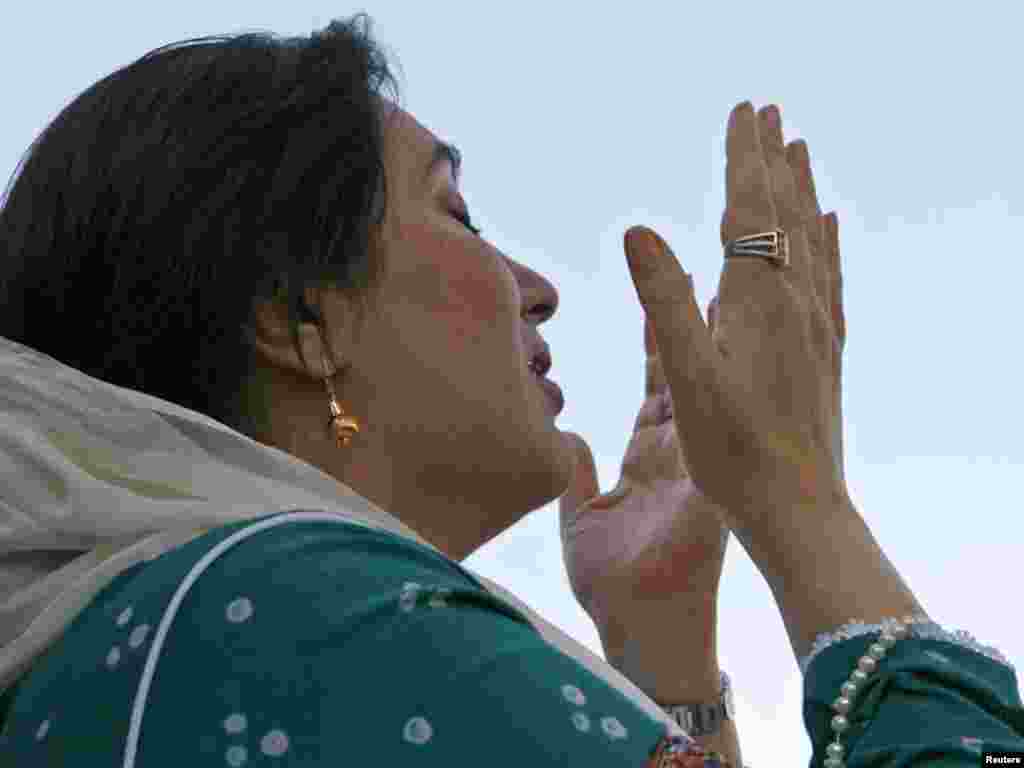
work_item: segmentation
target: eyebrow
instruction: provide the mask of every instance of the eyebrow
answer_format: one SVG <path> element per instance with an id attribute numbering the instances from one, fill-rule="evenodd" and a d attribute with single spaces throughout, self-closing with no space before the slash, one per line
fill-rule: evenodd
<path id="1" fill-rule="evenodd" d="M 452 144 L 439 140 L 435 140 L 431 157 L 426 170 L 424 178 L 429 179 L 441 164 L 447 161 L 451 166 L 454 178 L 458 182 L 461 168 L 462 156 L 460 150 Z"/>

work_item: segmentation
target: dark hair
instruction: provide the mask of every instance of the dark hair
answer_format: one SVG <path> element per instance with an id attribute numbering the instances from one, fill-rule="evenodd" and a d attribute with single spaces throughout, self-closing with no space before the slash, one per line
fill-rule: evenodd
<path id="1" fill-rule="evenodd" d="M 380 94 L 387 86 L 397 104 L 399 88 L 384 54 L 370 35 L 371 20 L 363 13 L 306 37 L 282 39 L 266 31 L 196 38 L 161 47 L 94 84 L 63 109 L 31 145 L 8 188 L 0 217 L 0 334 L 110 383 L 151 394 L 205 414 L 253 438 L 265 430 L 268 404 L 257 382 L 254 351 L 244 336 L 256 298 L 286 301 L 293 342 L 304 362 L 297 329 L 300 321 L 321 322 L 304 300 L 307 287 L 332 287 L 363 306 L 383 275 L 384 265 L 370 250 L 385 214 L 386 188 Z"/>

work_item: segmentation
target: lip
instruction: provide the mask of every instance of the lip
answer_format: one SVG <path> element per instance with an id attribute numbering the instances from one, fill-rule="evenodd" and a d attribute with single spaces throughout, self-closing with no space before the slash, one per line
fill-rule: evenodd
<path id="1" fill-rule="evenodd" d="M 556 415 L 560 413 L 564 408 L 565 400 L 564 396 L 559 386 L 553 381 L 545 377 L 538 376 L 535 374 L 530 374 L 535 377 L 551 401 L 554 407 Z"/>

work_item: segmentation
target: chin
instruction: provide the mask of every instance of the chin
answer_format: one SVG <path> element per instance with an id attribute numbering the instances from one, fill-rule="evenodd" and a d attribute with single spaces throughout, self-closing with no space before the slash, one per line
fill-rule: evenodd
<path id="1" fill-rule="evenodd" d="M 538 451 L 535 458 L 544 458 L 543 466 L 535 464 L 532 468 L 536 482 L 533 486 L 536 499 L 530 506 L 530 510 L 539 508 L 555 500 L 565 493 L 569 486 L 575 470 L 575 458 L 574 447 L 569 435 L 551 425 L 548 432 L 543 438 L 546 450 Z"/>
<path id="2" fill-rule="evenodd" d="M 575 446 L 568 433 L 555 428 L 558 444 L 559 466 L 556 497 L 563 495 L 569 487 L 575 472 L 576 457 Z"/>
<path id="3" fill-rule="evenodd" d="M 574 449 L 570 438 L 550 423 L 542 430 L 530 430 L 531 434 L 522 434 L 524 441 L 507 440 L 503 442 L 501 454 L 491 464 L 491 471 L 473 472 L 471 484 L 483 497 L 478 505 L 488 512 L 477 521 L 481 526 L 476 532 L 472 547 L 463 551 L 444 550 L 451 559 L 461 561 L 531 513 L 555 501 L 566 492 L 575 468 Z"/>
<path id="4" fill-rule="evenodd" d="M 537 448 L 533 452 L 530 470 L 536 474 L 538 480 L 537 487 L 538 500 L 530 509 L 536 509 L 563 495 L 568 488 L 575 470 L 575 448 L 569 434 L 559 429 L 555 423 L 558 416 L 553 414 L 546 398 L 542 398 L 540 404 L 541 418 L 535 422 L 535 437 L 533 441 Z"/>
<path id="5" fill-rule="evenodd" d="M 496 461 L 492 466 L 501 467 L 500 477 L 492 475 L 490 489 L 492 505 L 497 504 L 503 508 L 503 517 L 519 517 L 546 505 L 559 498 L 568 488 L 575 470 L 575 452 L 571 438 L 555 425 L 556 416 L 548 400 L 529 374 L 524 409 L 519 417 L 510 421 L 502 447 L 504 458 Z"/>

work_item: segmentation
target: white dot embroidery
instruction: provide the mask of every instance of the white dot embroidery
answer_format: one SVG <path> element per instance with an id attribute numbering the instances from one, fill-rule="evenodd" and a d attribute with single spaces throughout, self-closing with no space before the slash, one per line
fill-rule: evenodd
<path id="1" fill-rule="evenodd" d="M 238 768 L 246 762 L 247 758 L 247 751 L 245 747 L 236 745 L 228 748 L 225 755 L 226 761 L 233 768 Z"/>
<path id="2" fill-rule="evenodd" d="M 590 728 L 590 722 L 588 716 L 582 712 L 575 712 L 572 716 L 572 721 L 577 730 L 584 732 L 589 732 Z"/>
<path id="3" fill-rule="evenodd" d="M 584 706 L 586 702 L 586 699 L 583 693 L 577 687 L 567 684 L 562 686 L 561 690 L 565 699 L 576 706 Z"/>
<path id="4" fill-rule="evenodd" d="M 414 717 L 409 720 L 404 727 L 403 736 L 405 740 L 417 744 L 423 744 L 427 742 L 432 738 L 433 730 L 429 722 L 424 717 Z"/>
<path id="5" fill-rule="evenodd" d="M 122 626 L 126 625 L 131 619 L 133 613 L 133 609 L 130 605 L 121 613 L 117 620 L 117 625 Z"/>
<path id="6" fill-rule="evenodd" d="M 48 719 L 42 723 L 37 730 L 35 738 L 38 742 L 44 739 L 48 732 L 51 724 L 49 719 Z"/>
<path id="7" fill-rule="evenodd" d="M 247 727 L 247 720 L 245 715 L 241 713 L 234 713 L 226 718 L 223 724 L 225 731 L 229 734 L 237 734 L 243 732 Z"/>
<path id="8" fill-rule="evenodd" d="M 112 668 L 116 666 L 119 661 L 120 657 L 120 652 L 117 646 L 114 646 L 110 651 L 107 656 L 106 661 L 108 667 Z"/>
<path id="9" fill-rule="evenodd" d="M 150 625 L 140 625 L 131 632 L 129 639 L 129 645 L 133 648 L 138 648 L 145 640 L 150 629 Z"/>
<path id="10" fill-rule="evenodd" d="M 261 742 L 261 749 L 263 753 L 272 756 L 279 756 L 288 750 L 289 745 L 289 741 L 285 732 L 279 729 L 274 729 L 265 734 Z"/>
<path id="11" fill-rule="evenodd" d="M 242 597 L 236 599 L 229 604 L 226 609 L 227 619 L 234 623 L 243 622 L 250 618 L 253 613 L 253 609 L 252 602 L 247 598 Z"/>
<path id="12" fill-rule="evenodd" d="M 932 650 L 926 650 L 925 654 L 934 660 L 941 663 L 950 663 L 950 660 L 944 655 Z"/>
<path id="13" fill-rule="evenodd" d="M 606 717 L 601 719 L 601 726 L 605 733 L 613 740 L 623 739 L 627 738 L 628 733 L 625 727 L 614 717 Z"/>

